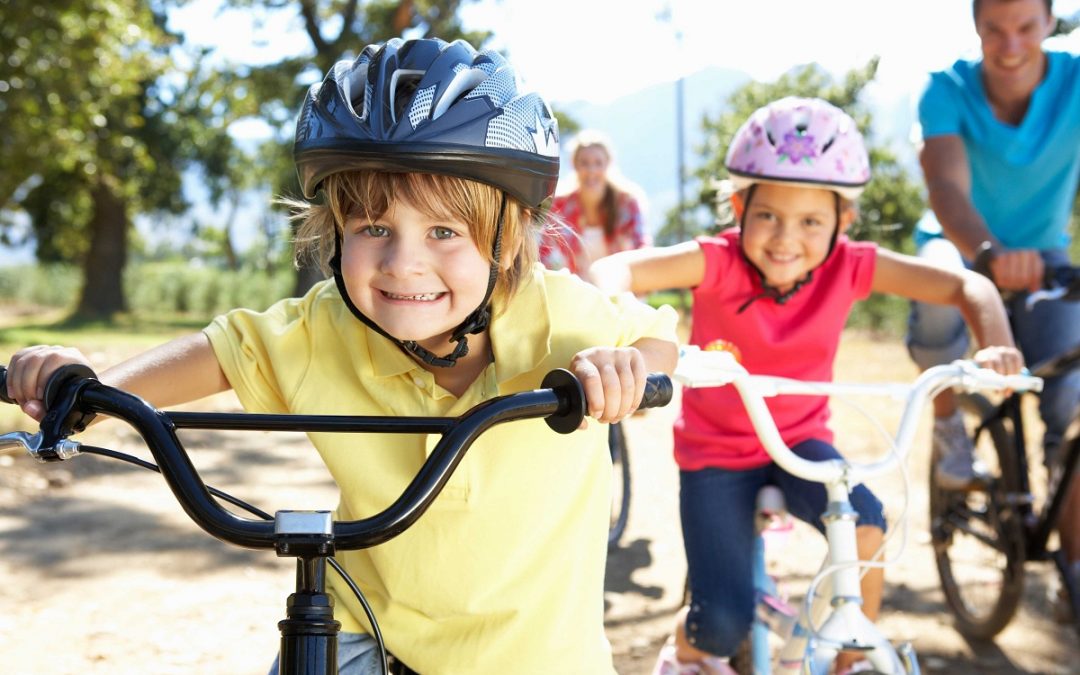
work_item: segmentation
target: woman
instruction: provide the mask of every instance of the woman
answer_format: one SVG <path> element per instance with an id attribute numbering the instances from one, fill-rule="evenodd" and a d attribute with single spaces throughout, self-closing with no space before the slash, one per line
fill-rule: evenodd
<path id="1" fill-rule="evenodd" d="M 569 147 L 577 182 L 576 189 L 567 194 L 555 196 L 551 207 L 552 223 L 541 244 L 541 257 L 546 267 L 553 269 L 565 268 L 588 280 L 588 269 L 592 261 L 620 251 L 640 248 L 651 243 L 645 231 L 641 209 L 635 197 L 614 179 L 613 155 L 610 142 L 598 132 L 585 130 L 579 133 Z"/>

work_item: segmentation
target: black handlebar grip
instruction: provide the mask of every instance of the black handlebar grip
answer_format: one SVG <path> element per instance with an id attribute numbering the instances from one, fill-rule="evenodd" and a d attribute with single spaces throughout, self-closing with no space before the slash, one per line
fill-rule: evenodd
<path id="1" fill-rule="evenodd" d="M 644 393 L 638 409 L 661 407 L 665 406 L 671 401 L 673 393 L 673 385 L 671 379 L 666 374 L 658 373 L 648 374 Z"/>
<path id="2" fill-rule="evenodd" d="M 7 370 L 5 366 L 0 366 L 0 401 L 11 404 L 15 404 L 17 402 L 10 398 L 7 393 L 6 378 Z"/>
<path id="3" fill-rule="evenodd" d="M 46 410 L 51 410 L 64 384 L 73 379 L 97 379 L 95 372 L 87 366 L 80 364 L 68 364 L 60 367 L 49 376 L 44 392 L 44 403 Z"/>

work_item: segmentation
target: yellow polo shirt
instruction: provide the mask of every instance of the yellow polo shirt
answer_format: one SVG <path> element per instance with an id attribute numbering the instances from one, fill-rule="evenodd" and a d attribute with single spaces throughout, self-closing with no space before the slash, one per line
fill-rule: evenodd
<path id="1" fill-rule="evenodd" d="M 611 467 L 603 424 L 565 436 L 554 433 L 539 419 L 499 425 L 480 436 L 431 508 L 407 532 L 373 549 L 337 553 L 338 557 L 369 599 L 389 649 L 415 670 L 425 674 L 613 674 L 611 651 L 603 628 L 603 592 Z M 205 329 L 227 378 L 248 411 L 322 414 L 456 416 L 492 396 L 534 389 L 551 369 L 568 366 L 574 353 L 594 345 L 626 346 L 645 336 L 675 341 L 676 314 L 668 307 L 656 311 L 628 297 L 612 299 L 570 274 L 549 272 L 538 266 L 504 311 L 495 316 L 489 332 L 495 359 L 460 399 L 435 384 L 432 374 L 350 314 L 332 281 L 321 282 L 302 298 L 282 300 L 263 313 L 238 309 L 217 318 Z M 439 438 L 422 435 L 312 433 L 310 437 L 342 491 L 334 518 L 348 520 L 372 516 L 398 497 Z M 343 631 L 367 632 L 363 611 L 346 586 L 330 574 L 330 585 Z"/>

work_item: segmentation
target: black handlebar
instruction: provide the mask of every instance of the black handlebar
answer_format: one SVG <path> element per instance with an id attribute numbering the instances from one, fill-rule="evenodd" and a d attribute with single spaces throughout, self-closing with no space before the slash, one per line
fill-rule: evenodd
<path id="1" fill-rule="evenodd" d="M 40 426 L 43 443 L 49 448 L 81 428 L 96 412 L 123 419 L 141 434 L 168 484 L 189 517 L 214 537 L 247 548 L 274 548 L 278 540 L 274 522 L 241 518 L 222 508 L 200 478 L 176 434 L 177 428 L 199 428 L 442 434 L 440 439 L 420 470 L 394 503 L 368 519 L 333 522 L 333 547 L 344 550 L 367 548 L 387 541 L 411 526 L 430 506 L 477 437 L 492 426 L 509 421 L 544 417 L 553 430 L 566 434 L 578 428 L 586 411 L 583 389 L 571 372 L 556 369 L 546 376 L 540 389 L 497 397 L 481 403 L 457 418 L 227 414 L 223 413 L 184 413 L 160 411 L 134 395 L 98 382 L 88 367 L 63 367 L 51 376 L 46 388 L 47 413 Z M 672 397 L 672 382 L 665 374 L 650 374 L 640 408 L 665 406 Z M 12 403 L 6 390 L 6 368 L 0 366 L 0 399 Z M 57 453 L 42 453 L 50 459 L 60 459 Z"/>

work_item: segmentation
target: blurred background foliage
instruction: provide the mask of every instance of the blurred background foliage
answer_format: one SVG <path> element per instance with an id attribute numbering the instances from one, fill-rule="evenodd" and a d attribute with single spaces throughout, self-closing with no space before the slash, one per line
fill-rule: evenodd
<path id="1" fill-rule="evenodd" d="M 168 31 L 166 15 L 189 0 L 53 0 L 48 3 L 0 0 L 0 34 L 5 70 L 0 73 L 0 143 L 4 151 L 0 183 L 0 244 L 33 244 L 38 265 L 0 268 L 0 300 L 63 308 L 76 320 L 110 320 L 130 314 L 171 312 L 205 316 L 239 305 L 261 309 L 278 298 L 302 292 L 319 278 L 313 270 L 293 266 L 288 219 L 271 202 L 275 195 L 297 196 L 298 189 L 290 154 L 295 113 L 307 88 L 339 58 L 353 56 L 355 47 L 401 35 L 462 38 L 482 47 L 492 35 L 485 31 L 464 31 L 457 15 L 467 0 L 223 0 L 223 6 L 259 13 L 294 11 L 310 43 L 306 53 L 257 66 L 224 62 L 210 50 L 187 45 L 184 35 Z M 719 228 L 725 217 L 713 186 L 724 177 L 723 159 L 734 130 L 756 107 L 784 95 L 820 96 L 850 112 L 870 143 L 874 178 L 861 200 L 861 218 L 853 235 L 899 250 L 910 250 L 910 231 L 925 207 L 918 176 L 910 176 L 887 146 L 875 142 L 872 116 L 864 102 L 864 90 L 875 78 L 878 62 L 874 60 L 836 79 L 812 63 L 792 69 L 774 82 L 751 82 L 731 95 L 717 116 L 700 119 L 707 140 L 697 150 L 695 174 L 704 190 L 670 211 L 656 238 L 662 244 Z M 904 305 L 873 298 L 854 317 L 855 324 L 901 331 Z M 255 244 L 237 249 L 237 213 L 253 193 L 262 203 Z M 229 129 L 254 119 L 270 131 L 258 143 L 239 143 Z M 220 217 L 197 216 L 184 182 L 191 179 L 199 184 L 199 195 Z M 578 127 L 576 121 L 557 111 L 565 138 Z M 136 220 L 153 225 L 135 229 Z M 692 213 L 711 215 L 693 221 Z"/>

